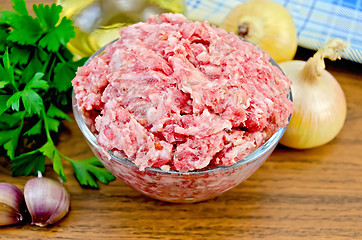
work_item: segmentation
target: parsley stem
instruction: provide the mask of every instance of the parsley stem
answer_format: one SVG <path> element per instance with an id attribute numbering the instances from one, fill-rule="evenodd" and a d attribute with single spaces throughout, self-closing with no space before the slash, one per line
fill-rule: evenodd
<path id="1" fill-rule="evenodd" d="M 8 47 L 6 47 L 6 50 L 3 56 L 3 60 L 4 68 L 6 72 L 7 76 L 9 79 L 11 84 L 16 91 L 17 92 L 19 92 L 19 90 L 15 82 L 15 80 L 13 68 L 11 65 L 9 56 Z"/>
<path id="2" fill-rule="evenodd" d="M 45 133 L 46 131 L 47 140 L 52 142 L 53 143 L 52 139 L 50 134 L 49 127 L 46 114 L 45 111 L 45 109 L 43 105 L 41 111 L 41 112 L 44 123 Z"/>
<path id="3" fill-rule="evenodd" d="M 55 146 L 53 141 L 52 140 L 49 129 L 47 117 L 46 115 L 44 105 L 42 108 L 41 114 L 42 112 L 42 117 L 44 122 L 44 126 L 47 138 L 47 141 L 52 143 L 54 146 L 54 150 L 64 159 L 72 163 L 75 161 L 66 156 L 60 152 L 59 151 Z"/>
<path id="4" fill-rule="evenodd" d="M 62 158 L 70 162 L 71 163 L 78 161 L 73 159 L 72 159 L 66 156 L 57 150 L 57 151 Z M 94 156 L 92 157 L 88 158 L 90 159 L 93 158 L 97 158 Z"/>
<path id="5" fill-rule="evenodd" d="M 17 157 L 20 158 L 27 156 L 30 156 L 38 152 L 39 152 L 39 148 L 28 152 L 26 152 L 16 157 L 17 159 Z"/>
<path id="6" fill-rule="evenodd" d="M 63 63 L 67 63 L 67 61 L 65 61 L 62 55 L 57 51 L 56 54 L 61 61 Z"/>
<path id="7" fill-rule="evenodd" d="M 56 61 L 56 58 L 53 58 L 53 60 L 50 66 L 49 72 L 52 73 L 53 71 L 54 66 Z M 47 77 L 47 81 L 50 82 L 51 74 L 48 74 Z"/>
<path id="8" fill-rule="evenodd" d="M 66 156 L 60 152 L 58 150 L 59 155 L 64 159 L 70 162 L 74 162 L 74 160 Z"/>
<path id="9" fill-rule="evenodd" d="M 46 60 L 44 64 L 43 63 L 43 67 L 42 72 L 45 73 L 48 67 L 50 61 L 52 58 L 54 63 L 54 57 L 52 53 Z"/>

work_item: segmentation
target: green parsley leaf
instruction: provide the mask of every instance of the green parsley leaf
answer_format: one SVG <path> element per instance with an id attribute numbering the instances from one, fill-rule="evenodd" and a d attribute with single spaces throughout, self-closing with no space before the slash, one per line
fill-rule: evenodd
<path id="1" fill-rule="evenodd" d="M 48 140 L 39 150 L 41 152 L 46 156 L 52 160 L 53 166 L 54 171 L 61 177 L 63 181 L 67 181 L 66 180 L 63 167 L 61 161 L 58 150 L 56 148 L 53 142 Z"/>
<path id="2" fill-rule="evenodd" d="M 28 15 L 28 13 L 25 2 L 21 0 L 11 0 L 13 4 L 12 8 L 17 12 L 22 15 Z"/>
<path id="3" fill-rule="evenodd" d="M 1 10 L 0 20 L 2 24 L 6 24 L 9 25 L 14 28 L 15 27 L 21 27 L 21 24 L 19 20 L 19 14 L 10 11 L 4 10 L 2 12 Z"/>
<path id="4" fill-rule="evenodd" d="M 58 129 L 61 123 L 59 120 L 49 117 L 47 117 L 48 126 L 49 130 L 56 132 L 58 132 Z"/>
<path id="5" fill-rule="evenodd" d="M 10 81 L 7 76 L 8 73 L 7 72 L 0 64 L 0 77 L 2 84 L 1 90 L 3 87 L 10 83 Z"/>
<path id="6" fill-rule="evenodd" d="M 8 108 L 7 104 L 6 104 L 8 100 L 11 96 L 9 95 L 0 95 L 0 117 Z"/>
<path id="7" fill-rule="evenodd" d="M 40 119 L 36 124 L 31 127 L 33 128 L 31 128 L 23 134 L 25 136 L 26 135 L 28 136 L 41 134 L 42 126 L 42 122 Z"/>
<path id="8" fill-rule="evenodd" d="M 39 94 L 33 90 L 29 90 L 27 89 L 23 91 L 22 90 L 21 98 L 22 96 L 22 101 L 26 112 L 31 116 L 33 113 L 39 115 L 43 107 L 43 101 Z"/>
<path id="9" fill-rule="evenodd" d="M 19 26 L 14 26 L 14 28 L 10 33 L 8 38 L 6 39 L 8 40 L 22 45 L 29 44 L 31 45 L 36 43 L 39 40 L 43 33 L 43 30 L 40 25 L 38 20 L 33 18 L 33 17 L 26 15 L 24 16 L 18 16 Z"/>
<path id="10" fill-rule="evenodd" d="M 29 63 L 28 63 L 23 71 L 22 76 L 19 83 L 26 83 L 30 81 L 34 75 L 34 73 L 41 72 L 45 73 L 41 70 L 43 70 L 44 66 L 43 62 L 39 59 L 39 57 L 35 55 L 36 56 L 33 56 Z"/>
<path id="11" fill-rule="evenodd" d="M 54 5 L 50 6 L 48 5 L 41 4 L 37 5 L 33 5 L 33 10 L 36 15 L 40 21 L 43 26 L 43 28 L 48 28 L 46 29 L 52 28 L 56 25 L 59 19 L 59 14 L 61 13 L 62 9 L 63 8 L 59 5 Z"/>
<path id="12" fill-rule="evenodd" d="M 10 168 L 13 176 L 17 176 L 30 175 L 32 172 L 35 176 L 36 175 L 38 171 L 44 173 L 45 169 L 45 157 L 40 151 L 36 151 L 34 152 L 28 153 L 18 156 L 11 160 L 12 164 Z"/>
<path id="13" fill-rule="evenodd" d="M 26 64 L 28 61 L 30 55 L 30 51 L 27 49 L 25 49 L 17 47 L 12 47 L 10 50 L 10 60 L 13 66 L 19 63 L 20 64 Z"/>
<path id="14" fill-rule="evenodd" d="M 52 160 L 54 156 L 55 148 L 54 144 L 52 143 L 54 142 L 48 141 L 40 148 L 39 147 L 39 151 L 43 153 L 46 156 Z"/>
<path id="15" fill-rule="evenodd" d="M 19 101 L 21 97 L 22 99 L 23 105 L 25 109 L 25 110 L 30 116 L 34 113 L 39 115 L 43 107 L 43 101 L 39 94 L 33 90 L 31 89 L 34 88 L 40 88 L 45 90 L 48 89 L 48 84 L 44 81 L 39 79 L 44 75 L 41 73 L 36 73 L 32 79 L 25 87 L 23 91 L 19 91 L 13 94 L 7 101 L 7 107 L 11 107 L 14 111 L 19 111 L 20 103 Z"/>
<path id="16" fill-rule="evenodd" d="M 39 45 L 44 48 L 47 48 L 49 52 L 50 51 L 54 52 L 58 51 L 59 47 L 60 47 L 60 43 L 58 40 L 58 36 L 56 32 L 57 31 L 51 30 L 53 31 L 49 31 L 39 42 Z"/>
<path id="17" fill-rule="evenodd" d="M 9 83 L 11 83 L 13 87 L 17 90 L 17 87 L 14 81 L 14 72 L 12 67 L 11 66 L 8 52 L 8 48 L 7 48 L 3 56 L 3 63 L 4 67 L 0 70 L 2 71 L 4 75 L 1 77 L 4 77 L 4 79 L 9 81 Z"/>
<path id="18" fill-rule="evenodd" d="M 15 151 L 18 145 L 18 141 L 20 133 L 22 129 L 22 125 L 17 128 L 12 130 L 9 130 L 0 132 L 0 144 L 3 145 L 5 150 L 7 150 L 7 153 L 11 160 L 12 159 L 13 159 L 15 155 Z"/>
<path id="19" fill-rule="evenodd" d="M 66 178 L 64 172 L 63 166 L 60 158 L 60 155 L 57 149 L 54 153 L 53 164 L 53 168 L 56 173 L 61 177 L 64 182 L 66 182 Z"/>
<path id="20" fill-rule="evenodd" d="M 13 134 L 15 130 L 9 130 L 5 131 L 1 131 L 0 134 L 0 144 L 2 145 L 6 143 L 10 140 L 11 140 Z"/>
<path id="21" fill-rule="evenodd" d="M 8 25 L 6 24 L 0 24 L 0 52 L 1 52 L 5 51 L 7 44 L 6 40 L 8 36 Z M 1 20 L 1 15 L 0 17 L 0 22 Z"/>
<path id="22" fill-rule="evenodd" d="M 39 60 L 47 64 L 52 58 L 54 61 L 53 55 L 49 55 L 49 54 L 45 49 L 41 48 L 38 48 L 34 50 L 35 53 L 34 54 Z M 45 71 L 44 73 L 46 73 Z"/>
<path id="23" fill-rule="evenodd" d="M 8 83 L 9 85 L 9 82 L 7 81 L 0 81 L 0 89 L 4 88 Z"/>
<path id="24" fill-rule="evenodd" d="M 49 108 L 48 107 L 47 116 L 48 116 L 52 118 L 57 117 L 61 119 L 63 119 L 71 121 L 71 119 L 68 115 L 58 108 L 52 104 L 51 104 Z"/>
<path id="25" fill-rule="evenodd" d="M 61 11 L 62 7 L 59 5 L 53 5 L 50 7 L 47 5 L 40 4 L 39 6 L 33 6 L 34 11 L 40 20 L 41 25 L 42 25 L 47 29 L 47 33 L 45 35 L 39 42 L 39 46 L 46 48 L 50 51 L 54 52 L 58 51 L 58 50 L 61 45 L 65 46 L 65 45 L 71 38 L 75 37 L 74 27 L 72 25 L 71 19 L 63 18 L 57 27 L 56 25 L 59 19 L 59 15 Z"/>
<path id="26" fill-rule="evenodd" d="M 61 62 L 57 64 L 54 70 L 54 78 L 53 83 L 56 88 L 61 92 L 64 92 L 68 90 L 72 85 L 71 81 L 74 77 L 75 70 L 71 64 Z"/>
<path id="27" fill-rule="evenodd" d="M 103 183 L 107 184 L 115 179 L 115 177 L 106 169 L 104 167 L 96 157 L 93 157 L 88 159 L 80 161 L 74 161 L 76 160 L 71 161 L 76 176 L 81 185 L 91 186 L 92 187 L 98 188 L 99 187 L 96 181 L 94 180 L 93 175 L 100 181 Z"/>
<path id="28" fill-rule="evenodd" d="M 5 123 L 7 127 L 5 128 L 4 129 L 4 130 L 8 130 L 8 129 L 12 128 L 17 125 L 24 119 L 25 113 L 24 111 L 19 111 L 21 112 L 14 112 L 10 114 L 4 113 L 1 115 L 0 122 Z"/>
<path id="29" fill-rule="evenodd" d="M 64 17 L 63 17 L 60 23 L 56 28 L 56 31 L 59 38 L 59 42 L 63 45 L 67 45 L 65 44 L 68 43 L 70 39 L 75 37 L 75 33 L 74 28 L 72 25 L 72 21 L 71 20 Z"/>
<path id="30" fill-rule="evenodd" d="M 22 92 L 17 92 L 15 93 L 8 99 L 6 103 L 7 107 L 7 108 L 11 107 L 11 109 L 15 111 L 19 111 L 20 105 L 20 101 L 19 101 L 22 94 Z"/>
<path id="31" fill-rule="evenodd" d="M 40 72 L 36 72 L 33 77 L 26 85 L 24 89 L 39 89 L 48 90 L 49 87 L 48 82 L 40 79 L 44 76 L 44 74 Z"/>
<path id="32" fill-rule="evenodd" d="M 78 181 L 83 185 L 98 187 L 97 180 L 106 183 L 114 179 L 113 175 L 106 169 L 96 157 L 82 161 L 76 161 L 61 154 L 55 146 L 53 139 L 59 131 L 59 127 L 63 120 L 71 120 L 64 109 L 71 110 L 71 81 L 74 77 L 78 67 L 84 64 L 86 57 L 74 63 L 72 54 L 66 46 L 67 42 L 76 35 L 70 19 L 60 17 L 62 7 L 55 4 L 49 5 L 40 4 L 33 7 L 35 18 L 29 14 L 24 0 L 12 0 L 14 11 L 0 11 L 0 59 L 0 97 L 0 146 L 5 152 L 11 163 L 12 176 L 27 175 L 45 171 L 45 159 L 49 158 L 52 162 L 53 170 L 66 182 L 62 161 L 69 161 L 72 165 Z"/>

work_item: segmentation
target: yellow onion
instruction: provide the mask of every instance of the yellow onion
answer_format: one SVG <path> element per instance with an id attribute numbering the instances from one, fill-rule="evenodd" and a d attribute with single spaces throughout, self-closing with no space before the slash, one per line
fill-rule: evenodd
<path id="1" fill-rule="evenodd" d="M 24 199 L 23 195 L 20 189 L 19 189 L 14 185 L 9 183 L 1 182 L 0 185 L 0 226 L 15 224 L 22 220 L 23 218 L 22 214 L 20 209 Z"/>
<path id="2" fill-rule="evenodd" d="M 335 138 L 342 128 L 344 124 L 346 116 L 346 101 L 343 90 L 337 81 L 330 73 L 325 70 L 324 58 L 328 58 L 332 60 L 340 59 L 343 51 L 346 46 L 344 42 L 340 39 L 333 39 L 321 48 L 307 61 L 288 61 L 279 64 L 282 69 L 292 82 L 292 88 L 294 108 L 292 116 L 288 127 L 280 143 L 291 148 L 304 149 L 311 148 L 323 145 Z"/>
<path id="3" fill-rule="evenodd" d="M 297 35 L 295 26 L 292 18 L 287 9 L 278 3 L 268 0 L 249 0 L 234 7 L 227 15 L 219 26 L 230 32 L 234 32 L 236 34 L 257 45 L 268 53 L 276 62 L 280 62 L 290 60 L 294 58 L 297 48 Z"/>

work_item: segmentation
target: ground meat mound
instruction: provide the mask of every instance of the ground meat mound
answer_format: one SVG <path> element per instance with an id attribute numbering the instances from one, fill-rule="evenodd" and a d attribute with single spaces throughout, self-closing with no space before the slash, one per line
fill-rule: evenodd
<path id="1" fill-rule="evenodd" d="M 233 34 L 204 22 L 194 22 L 187 20 L 182 14 L 165 14 L 152 17 L 145 23 L 139 23 L 120 29 L 118 40 L 107 46 L 103 54 L 92 59 L 88 65 L 79 68 L 73 84 L 79 110 L 86 117 L 88 126 L 95 133 L 99 145 L 105 150 L 110 150 L 127 157 L 143 170 L 147 167 L 162 167 L 162 169 L 174 169 L 182 172 L 220 165 L 230 165 L 242 159 L 260 146 L 280 128 L 286 126 L 292 110 L 292 103 L 287 97 L 291 83 L 280 70 L 269 62 L 269 56 L 263 51 Z"/>

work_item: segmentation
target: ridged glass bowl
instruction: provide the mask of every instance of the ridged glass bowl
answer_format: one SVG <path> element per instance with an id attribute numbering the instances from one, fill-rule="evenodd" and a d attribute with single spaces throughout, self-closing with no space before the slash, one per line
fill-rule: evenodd
<path id="1" fill-rule="evenodd" d="M 213 198 L 230 189 L 238 185 L 249 177 L 260 167 L 273 151 L 287 128 L 281 128 L 267 141 L 260 147 L 243 159 L 230 166 L 219 166 L 205 169 L 186 172 L 179 172 L 174 170 L 164 171 L 159 168 L 150 167 L 142 171 L 131 161 L 126 158 L 121 158 L 113 154 L 113 152 L 103 150 L 98 144 L 95 136 L 86 125 L 84 116 L 78 110 L 77 103 L 73 92 L 72 104 L 75 119 L 88 144 L 94 153 L 109 171 L 113 173 L 115 177 L 121 180 L 134 189 L 152 198 L 168 202 L 175 202 L 180 203 L 201 201 Z M 85 64 L 86 66 L 93 57 L 102 53 L 106 46 L 93 54 Z M 276 62 L 271 59 L 271 63 L 278 66 Z M 287 96 L 292 100 L 292 93 Z"/>

